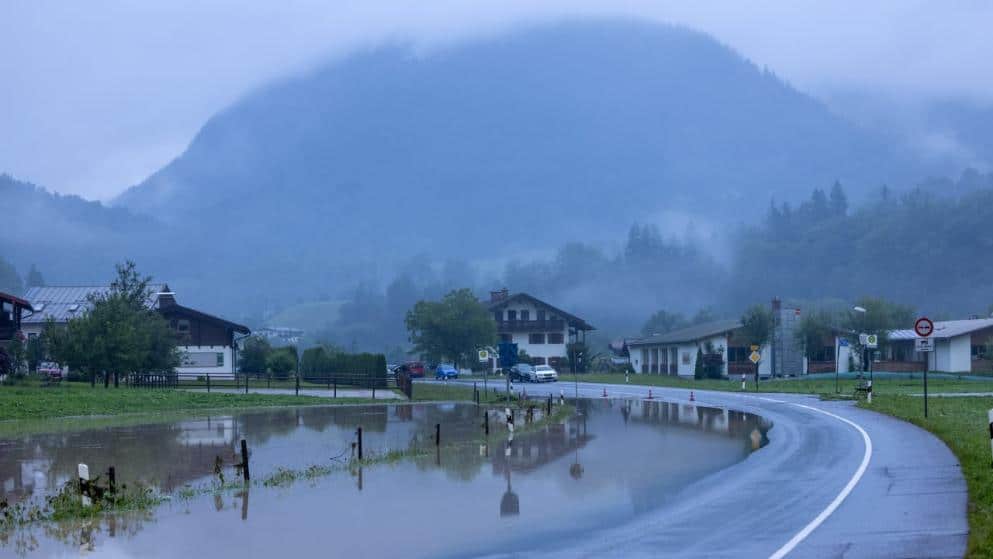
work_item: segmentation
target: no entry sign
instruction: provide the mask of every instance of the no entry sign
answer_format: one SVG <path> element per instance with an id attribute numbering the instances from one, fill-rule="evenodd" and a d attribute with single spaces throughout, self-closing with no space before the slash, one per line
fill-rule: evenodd
<path id="1" fill-rule="evenodd" d="M 917 335 L 925 338 L 929 336 L 933 333 L 934 328 L 934 324 L 929 318 L 925 317 L 921 317 L 915 322 L 914 329 Z"/>

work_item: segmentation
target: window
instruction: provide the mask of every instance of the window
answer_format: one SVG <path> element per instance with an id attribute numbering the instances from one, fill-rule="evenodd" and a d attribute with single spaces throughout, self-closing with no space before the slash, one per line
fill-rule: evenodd
<path id="1" fill-rule="evenodd" d="M 500 341 L 503 342 L 512 342 L 512 334 L 508 333 L 503 333 L 501 334 L 500 335 Z"/>
<path id="2" fill-rule="evenodd" d="M 530 320 L 530 311 L 528 310 L 521 310 L 520 313 L 520 318 L 522 321 L 526 321 Z"/>
<path id="3" fill-rule="evenodd" d="M 173 319 L 170 321 L 170 325 L 180 340 L 187 340 L 191 338 L 191 328 L 190 321 L 186 319 Z"/>
<path id="4" fill-rule="evenodd" d="M 507 317 L 508 321 L 513 321 L 517 320 L 517 311 L 515 310 L 508 310 L 507 313 Z"/>
<path id="5" fill-rule="evenodd" d="M 564 344 L 564 337 L 563 333 L 558 332 L 556 333 L 547 333 L 547 343 L 552 344 Z"/>
<path id="6" fill-rule="evenodd" d="M 972 345 L 971 350 L 972 358 L 978 360 L 986 358 L 987 349 L 985 345 Z"/>
<path id="7" fill-rule="evenodd" d="M 530 333 L 529 336 L 529 344 L 545 344 L 545 333 Z"/>
<path id="8" fill-rule="evenodd" d="M 536 319 L 539 321 L 544 321 L 546 318 L 546 314 L 545 310 L 541 309 L 540 309 L 536 311 Z"/>

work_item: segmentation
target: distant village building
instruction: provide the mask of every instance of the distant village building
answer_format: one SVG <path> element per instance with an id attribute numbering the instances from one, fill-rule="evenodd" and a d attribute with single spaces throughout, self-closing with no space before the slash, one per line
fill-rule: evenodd
<path id="1" fill-rule="evenodd" d="M 988 352 L 993 341 L 993 318 L 981 318 L 947 321 L 935 321 L 933 332 L 930 337 L 934 340 L 934 352 L 924 353 L 915 351 L 915 340 L 917 336 L 913 329 L 904 329 L 891 331 L 887 334 L 887 342 L 879 351 L 879 356 L 872 366 L 874 371 L 906 372 L 923 371 L 926 363 L 928 370 L 961 373 L 986 373 L 993 372 L 993 356 Z"/>
<path id="2" fill-rule="evenodd" d="M 698 352 L 714 362 L 720 360 L 722 376 L 753 375 L 756 367 L 749 359 L 751 347 L 741 336 L 742 323 L 737 318 L 710 322 L 658 335 L 626 340 L 625 343 L 633 370 L 637 373 L 682 376 L 694 376 Z M 793 307 L 784 307 L 779 299 L 773 299 L 771 308 L 774 320 L 774 327 L 770 341 L 760 348 L 759 375 L 764 376 L 792 376 L 835 370 L 837 361 L 841 361 L 842 371 L 847 371 L 848 347 L 837 333 L 824 339 L 819 346 L 806 351 L 796 334 L 801 317 L 801 309 Z"/>
<path id="3" fill-rule="evenodd" d="M 291 345 L 300 343 L 305 333 L 303 329 L 287 327 L 280 327 L 266 326 L 256 331 L 256 335 L 260 336 L 277 345 Z"/>
<path id="4" fill-rule="evenodd" d="M 500 340 L 518 344 L 518 350 L 526 352 L 531 359 L 532 364 L 546 364 L 558 368 L 568 361 L 568 343 L 585 343 L 586 332 L 594 330 L 593 326 L 580 318 L 526 293 L 510 294 L 507 289 L 491 292 L 489 308 L 493 314 Z"/>
<path id="5" fill-rule="evenodd" d="M 178 373 L 209 374 L 224 377 L 231 377 L 237 368 L 238 334 L 245 336 L 251 333 L 247 327 L 179 304 L 166 284 L 149 285 L 151 293 L 147 302 L 148 307 L 156 310 L 167 320 L 177 337 L 177 343 L 182 355 Z M 77 286 L 71 287 L 45 286 L 29 288 L 24 297 L 33 305 L 35 312 L 22 320 L 22 328 L 27 336 L 39 335 L 49 320 L 62 325 L 85 312 L 89 305 L 89 296 L 109 292 L 110 286 Z"/>

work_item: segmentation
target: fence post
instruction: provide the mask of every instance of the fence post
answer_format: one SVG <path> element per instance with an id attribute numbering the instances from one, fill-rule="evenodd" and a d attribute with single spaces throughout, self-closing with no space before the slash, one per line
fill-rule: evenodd
<path id="1" fill-rule="evenodd" d="M 206 374 L 206 380 L 207 392 L 210 393 L 211 386 L 210 379 L 210 373 Z"/>
<path id="2" fill-rule="evenodd" d="M 333 398 L 337 399 L 337 380 L 335 377 L 333 380 Z"/>
<path id="3" fill-rule="evenodd" d="M 267 389 L 271 388 L 271 373 L 269 374 L 267 374 Z"/>
<path id="4" fill-rule="evenodd" d="M 248 394 L 249 392 L 249 374 L 246 373 L 245 377 L 246 381 L 245 388 L 245 394 Z"/>
<path id="5" fill-rule="evenodd" d="M 376 378 L 371 375 L 368 376 L 372 389 L 372 399 L 375 399 L 376 382 Z"/>
<path id="6" fill-rule="evenodd" d="M 358 459 L 361 461 L 363 458 L 363 449 L 362 430 L 362 426 L 358 426 L 356 433 L 357 437 L 357 441 Z"/>
<path id="7" fill-rule="evenodd" d="M 484 411 L 484 431 L 486 436 L 489 436 L 490 427 L 489 424 L 488 415 L 488 411 Z"/>
<path id="8" fill-rule="evenodd" d="M 249 456 L 248 452 L 247 443 L 245 439 L 241 439 L 240 445 L 241 449 L 242 465 L 243 478 L 245 482 L 250 481 L 249 460 Z"/>
<path id="9" fill-rule="evenodd" d="M 440 446 L 440 424 L 439 422 L 436 426 L 435 432 L 436 446 Z"/>
<path id="10" fill-rule="evenodd" d="M 109 492 L 112 494 L 116 493 L 116 471 L 114 466 L 110 466 L 108 470 L 108 484 Z"/>
<path id="11" fill-rule="evenodd" d="M 989 429 L 991 445 L 991 451 L 993 451 L 993 409 L 988 411 Z M 991 466 L 993 466 L 993 462 L 991 462 Z"/>
<path id="12" fill-rule="evenodd" d="M 546 415 L 551 416 L 552 410 L 552 395 L 549 393 L 547 401 L 547 408 Z"/>

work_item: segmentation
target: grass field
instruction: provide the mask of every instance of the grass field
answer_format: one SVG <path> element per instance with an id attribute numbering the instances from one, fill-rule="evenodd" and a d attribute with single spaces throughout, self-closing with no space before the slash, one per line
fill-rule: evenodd
<path id="1" fill-rule="evenodd" d="M 987 411 L 993 407 L 993 398 L 971 397 L 935 398 L 929 399 L 929 418 L 923 418 L 922 399 L 918 397 L 885 394 L 877 397 L 871 406 L 861 403 L 865 407 L 908 421 L 928 430 L 943 440 L 958 458 L 968 485 L 969 497 L 968 515 L 970 530 L 969 545 L 966 558 L 993 558 L 993 470 L 987 418 Z"/>
<path id="2" fill-rule="evenodd" d="M 817 394 L 827 397 L 851 397 L 860 381 L 855 379 L 840 379 L 837 386 L 834 379 L 818 378 L 814 379 L 801 378 L 793 379 L 760 380 L 758 390 L 764 392 Z M 732 380 L 695 379 L 661 375 L 630 375 L 630 383 L 642 385 L 706 390 L 741 391 L 740 377 Z M 929 393 L 946 392 L 993 392 L 993 380 L 962 380 L 950 378 L 928 378 Z M 923 381 L 919 378 L 875 378 L 873 385 L 874 395 L 893 394 L 909 395 L 923 393 Z M 613 383 L 620 384 L 626 383 L 624 374 L 577 374 L 579 382 Z M 746 380 L 746 390 L 756 391 L 754 376 Z M 573 382 L 574 375 L 565 374 L 560 376 L 560 382 Z"/>

